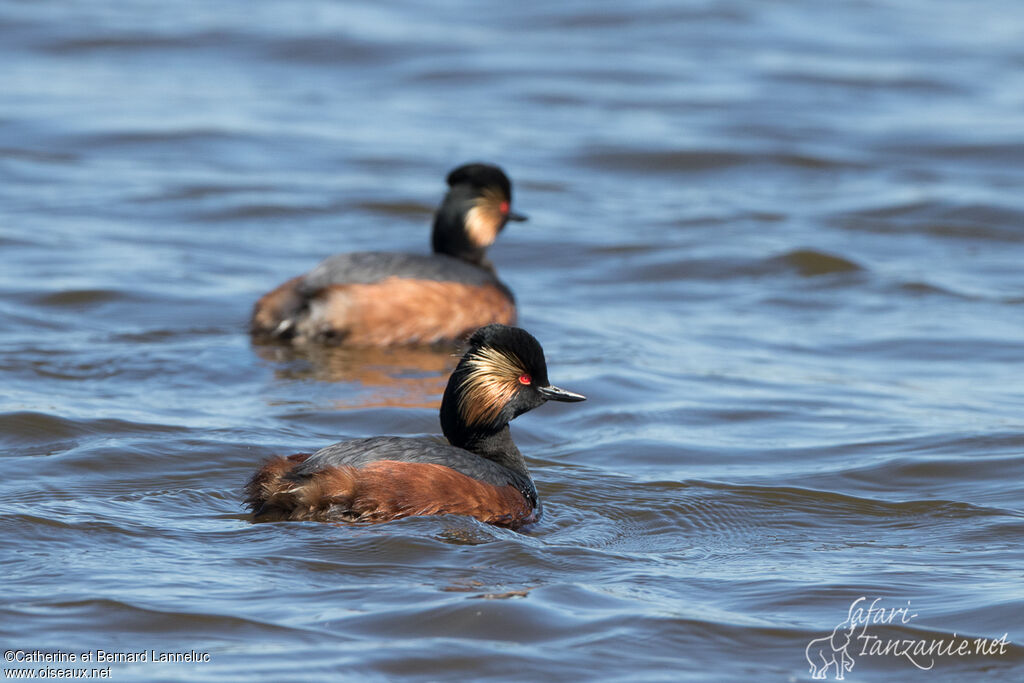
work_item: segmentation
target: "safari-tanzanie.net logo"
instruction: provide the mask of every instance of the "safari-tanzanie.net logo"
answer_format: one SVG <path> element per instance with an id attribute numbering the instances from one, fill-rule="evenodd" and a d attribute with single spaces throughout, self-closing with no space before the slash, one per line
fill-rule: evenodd
<path id="1" fill-rule="evenodd" d="M 919 670 L 931 670 L 937 657 L 993 656 L 1006 654 L 1009 643 L 1006 632 L 999 638 L 971 638 L 954 634 L 942 637 L 898 638 L 870 632 L 872 627 L 896 627 L 909 625 L 918 614 L 911 611 L 909 600 L 904 607 L 885 608 L 878 597 L 869 603 L 867 597 L 859 597 L 850 605 L 846 619 L 836 625 L 831 634 L 811 641 L 805 651 L 812 678 L 844 680 L 846 672 L 852 671 L 858 657 L 902 657 Z"/>

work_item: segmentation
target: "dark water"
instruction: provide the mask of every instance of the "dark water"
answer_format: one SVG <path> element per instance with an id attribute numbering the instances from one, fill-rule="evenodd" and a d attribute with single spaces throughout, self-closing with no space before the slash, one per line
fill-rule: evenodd
<path id="1" fill-rule="evenodd" d="M 858 643 L 847 680 L 1024 680 L 1024 50 L 1024 9 L 1015 1 L 429 3 L 12 1 L 0 5 L 0 408 L 1 642 L 14 651 L 209 652 L 210 662 L 109 664 L 113 680 L 696 680 L 809 680 L 808 641 L 831 634 L 858 597 L 917 615 L 857 632 L 885 639 L 1007 638 L 1001 654 L 937 656 L 927 672 L 897 654 L 864 656 Z M 514 425 L 546 506 L 544 523 L 525 535 L 458 518 L 411 519 L 385 525 L 251 524 L 240 508 L 240 486 L 260 460 L 352 437 L 437 431 L 436 407 L 452 361 L 447 352 L 298 353 L 250 345 L 244 322 L 257 295 L 337 250 L 426 250 L 429 219 L 449 167 L 477 158 L 502 163 L 516 183 L 516 204 L 532 221 L 511 226 L 490 254 L 521 303 L 521 323 L 546 345 L 553 382 L 589 395 L 587 404 L 545 406 Z"/>

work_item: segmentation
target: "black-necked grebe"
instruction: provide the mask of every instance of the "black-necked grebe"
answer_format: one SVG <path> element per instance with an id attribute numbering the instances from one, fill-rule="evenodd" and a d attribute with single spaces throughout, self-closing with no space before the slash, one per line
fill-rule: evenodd
<path id="1" fill-rule="evenodd" d="M 439 417 L 447 443 L 437 437 L 376 437 L 339 442 L 314 453 L 272 458 L 248 481 L 246 502 L 258 521 L 302 520 L 375 522 L 419 515 L 454 514 L 471 516 L 488 523 L 515 528 L 539 519 L 541 507 L 524 459 L 511 438 L 508 421 L 550 400 L 576 402 L 586 397 L 549 385 L 543 350 L 535 338 L 522 329 L 495 324 L 478 329 L 469 340 L 469 347 L 451 376 L 443 396 Z"/>
<path id="2" fill-rule="evenodd" d="M 480 326 L 494 322 L 512 325 L 516 318 L 515 301 L 509 289 L 497 277 L 485 254 L 507 222 L 527 220 L 511 210 L 511 182 L 498 166 L 476 163 L 457 167 L 446 177 L 449 189 L 435 215 L 432 237 L 433 255 L 374 252 L 339 254 L 327 259 L 311 271 L 286 282 L 256 301 L 251 320 L 251 331 L 257 338 L 367 346 L 434 343 L 461 339 Z"/>

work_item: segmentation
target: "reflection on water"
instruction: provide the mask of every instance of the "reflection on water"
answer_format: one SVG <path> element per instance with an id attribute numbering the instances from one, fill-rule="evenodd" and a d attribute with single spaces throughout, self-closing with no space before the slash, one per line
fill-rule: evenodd
<path id="1" fill-rule="evenodd" d="M 1012 641 L 1002 657 L 943 658 L 922 675 L 901 657 L 859 657 L 847 681 L 1023 681 L 1024 393 L 1024 268 L 1024 6 L 1019 0 L 859 2 L 733 0 L 473 3 L 185 0 L 0 2 L 0 538 L 0 640 L 13 649 L 210 650 L 211 665 L 114 665 L 112 680 L 523 680 L 809 681 L 806 645 L 833 630 L 860 595 L 918 611 L 904 637 L 959 633 Z M 257 297 L 336 251 L 428 251 L 430 217 L 451 167 L 481 158 L 504 166 L 531 221 L 506 231 L 487 254 L 516 296 L 522 324 L 543 343 L 554 382 L 589 396 L 579 407 L 552 406 L 520 417 L 511 428 L 544 500 L 544 521 L 522 534 L 460 518 L 415 518 L 371 526 L 251 523 L 241 507 L 241 485 L 265 457 L 313 450 L 344 437 L 437 432 L 437 409 L 456 349 L 364 350 L 252 346 L 245 327 Z"/>
<path id="2" fill-rule="evenodd" d="M 339 383 L 354 383 L 371 390 L 358 392 L 351 398 L 340 398 L 335 402 L 339 408 L 362 407 L 404 407 L 437 408 L 450 374 L 457 364 L 459 356 L 450 349 L 438 347 L 366 348 L 350 348 L 337 346 L 263 344 L 254 342 L 251 349 L 263 360 L 273 364 L 275 377 L 285 380 L 312 380 Z"/>

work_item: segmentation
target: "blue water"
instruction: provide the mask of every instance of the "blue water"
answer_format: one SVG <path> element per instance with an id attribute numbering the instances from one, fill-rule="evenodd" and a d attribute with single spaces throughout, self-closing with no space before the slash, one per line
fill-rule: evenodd
<path id="1" fill-rule="evenodd" d="M 1024 9 L 1010 1 L 519 3 L 197 2 L 24 2 L 0 1 L 0 219 L 0 516 L 0 640 L 7 652 L 205 652 L 210 661 L 92 663 L 116 680 L 811 680 L 806 648 L 847 620 L 856 598 L 916 615 L 907 622 L 861 624 L 846 681 L 1024 680 L 1024 382 Z M 586 404 L 544 406 L 512 426 L 545 503 L 545 521 L 522 534 L 459 518 L 416 518 L 383 525 L 253 524 L 241 507 L 241 485 L 266 456 L 304 451 L 354 436 L 437 432 L 437 409 L 455 349 L 369 352 L 253 346 L 245 328 L 255 298 L 339 250 L 427 251 L 430 220 L 449 168 L 474 159 L 503 165 L 531 222 L 509 226 L 489 255 L 519 301 L 520 323 L 544 344 L 553 383 L 588 395 Z M 922 672 L 906 656 L 861 654 L 869 636 L 924 643 L 957 637 L 1007 640 L 1000 653 L 939 656 Z M 5 671 L 45 664 L 4 662 Z"/>

